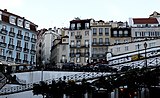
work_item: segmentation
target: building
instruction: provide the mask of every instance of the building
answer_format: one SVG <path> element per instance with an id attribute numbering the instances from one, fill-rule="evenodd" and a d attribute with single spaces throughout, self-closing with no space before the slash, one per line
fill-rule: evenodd
<path id="1" fill-rule="evenodd" d="M 98 20 L 100 21 L 93 21 L 91 24 L 91 29 L 92 33 L 91 35 L 92 41 L 91 39 L 92 43 L 91 49 L 92 51 L 91 50 L 92 57 L 90 58 L 94 61 L 97 61 L 105 59 L 106 52 L 108 51 L 108 47 L 110 44 L 110 32 L 111 26 L 109 22 L 105 22 L 102 20 Z"/>
<path id="2" fill-rule="evenodd" d="M 63 63 L 65 63 L 69 62 L 69 37 L 67 36 L 63 36 L 62 38 L 56 39 L 53 41 L 53 45 L 51 51 L 51 64 L 54 65 L 54 64 L 58 66 L 55 67 L 61 68 Z"/>
<path id="3" fill-rule="evenodd" d="M 36 63 L 36 49 L 35 44 L 36 46 L 37 32 L 37 28 L 38 26 L 30 21 L 26 19 L 25 18 L 9 12 L 5 9 L 6 10 L 0 10 L 0 61 L 2 64 L 6 64 L 11 65 L 20 64 L 35 65 Z"/>
<path id="4" fill-rule="evenodd" d="M 40 42 L 42 46 L 41 45 L 40 51 L 41 49 L 41 59 L 42 63 L 49 64 L 50 62 L 51 49 L 53 45 L 53 41 L 59 37 L 61 36 L 54 30 L 51 29 L 53 28 L 50 28 L 43 33 L 42 34 L 41 38 L 41 42 Z"/>
<path id="5" fill-rule="evenodd" d="M 91 34 L 90 25 L 91 19 L 84 19 L 82 20 L 78 18 L 77 19 L 70 21 L 69 36 L 69 45 L 70 49 L 69 47 L 70 59 L 69 57 L 70 62 L 75 62 L 73 63 L 79 64 L 86 65 L 88 61 L 89 59 L 90 61 L 91 55 Z"/>

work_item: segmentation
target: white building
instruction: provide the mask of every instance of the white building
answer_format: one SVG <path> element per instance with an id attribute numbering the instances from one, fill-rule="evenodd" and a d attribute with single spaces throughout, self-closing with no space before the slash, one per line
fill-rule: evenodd
<path id="1" fill-rule="evenodd" d="M 56 38 L 57 39 L 58 36 L 59 38 L 60 34 L 59 34 L 50 28 L 49 30 L 48 28 L 47 32 L 46 30 L 42 36 L 42 40 L 41 38 L 42 42 L 42 44 L 41 51 L 42 51 L 41 56 L 41 60 L 45 62 L 45 64 L 50 63 L 50 60 L 51 48 L 53 44 L 53 42 Z"/>

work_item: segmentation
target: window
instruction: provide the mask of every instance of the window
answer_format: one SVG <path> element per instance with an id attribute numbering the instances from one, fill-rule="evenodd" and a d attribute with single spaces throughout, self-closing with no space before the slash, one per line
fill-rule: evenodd
<path id="1" fill-rule="evenodd" d="M 96 54 L 97 52 L 97 48 L 93 48 L 93 54 Z"/>
<path id="2" fill-rule="evenodd" d="M 26 41 L 25 44 L 24 48 L 28 49 L 28 43 Z"/>
<path id="3" fill-rule="evenodd" d="M 127 46 L 125 46 L 125 51 L 128 51 L 129 49 L 129 47 Z"/>
<path id="4" fill-rule="evenodd" d="M 123 33 L 120 29 L 119 34 L 119 36 L 122 37 L 123 35 Z"/>
<path id="5" fill-rule="evenodd" d="M 81 45 L 81 41 L 79 40 L 77 40 L 77 46 L 80 46 Z"/>
<path id="6" fill-rule="evenodd" d="M 105 42 L 108 46 L 109 44 L 109 38 L 105 38 Z"/>
<path id="7" fill-rule="evenodd" d="M 18 35 L 22 35 L 22 30 L 18 30 Z"/>
<path id="8" fill-rule="evenodd" d="M 84 59 L 85 63 L 87 63 L 89 59 L 88 57 L 85 57 L 85 61 Z"/>
<path id="9" fill-rule="evenodd" d="M 32 38 L 36 39 L 35 38 L 35 34 L 32 34 Z"/>
<path id="10" fill-rule="evenodd" d="M 85 23 L 85 29 L 88 29 L 89 27 L 89 23 Z"/>
<path id="11" fill-rule="evenodd" d="M 113 36 L 116 37 L 117 37 L 117 31 L 113 31 Z"/>
<path id="12" fill-rule="evenodd" d="M 117 52 L 120 52 L 120 47 L 117 47 Z"/>
<path id="13" fill-rule="evenodd" d="M 149 36 L 149 32 L 144 32 L 144 36 L 147 37 Z"/>
<path id="14" fill-rule="evenodd" d="M 8 51 L 8 57 L 12 57 L 12 51 Z"/>
<path id="15" fill-rule="evenodd" d="M 0 55 L 4 56 L 5 55 L 4 52 L 5 54 L 5 49 L 0 49 Z"/>
<path id="16" fill-rule="evenodd" d="M 71 40 L 71 46 L 74 46 L 74 40 Z"/>
<path id="17" fill-rule="evenodd" d="M 74 53 L 74 49 L 71 49 L 71 53 Z"/>
<path id="18" fill-rule="evenodd" d="M 81 27 L 81 23 L 77 23 L 77 29 L 79 30 Z"/>
<path id="19" fill-rule="evenodd" d="M 21 41 L 19 40 L 17 40 L 17 46 L 20 47 L 21 47 Z"/>
<path id="20" fill-rule="evenodd" d="M 89 31 L 85 31 L 85 36 L 89 36 Z"/>
<path id="21" fill-rule="evenodd" d="M 32 44 L 31 46 L 31 50 L 35 50 L 35 44 Z"/>
<path id="22" fill-rule="evenodd" d="M 127 37 L 128 35 L 128 31 L 126 29 L 124 32 L 124 36 Z"/>
<path id="23" fill-rule="evenodd" d="M 16 25 L 16 17 L 12 16 L 10 16 L 10 20 L 9 18 L 10 23 Z"/>
<path id="24" fill-rule="evenodd" d="M 23 19 L 18 19 L 18 26 L 23 27 Z"/>
<path id="25" fill-rule="evenodd" d="M 93 28 L 93 34 L 94 36 L 97 35 L 97 28 Z"/>
<path id="26" fill-rule="evenodd" d="M 2 28 L 4 30 L 6 30 L 6 25 L 3 25 Z"/>
<path id="27" fill-rule="evenodd" d="M 105 35 L 108 36 L 109 36 L 109 28 L 105 28 Z"/>
<path id="28" fill-rule="evenodd" d="M 149 47 L 152 48 L 150 47 L 155 47 L 155 42 L 151 42 L 153 43 L 149 43 Z"/>
<path id="29" fill-rule="evenodd" d="M 85 40 L 85 45 L 88 46 L 89 44 L 89 40 Z"/>
<path id="30" fill-rule="evenodd" d="M 31 56 L 31 62 L 35 62 L 34 61 L 35 56 Z"/>
<path id="31" fill-rule="evenodd" d="M 75 24 L 73 22 L 71 25 L 71 29 L 74 30 L 75 28 Z"/>
<path id="32" fill-rule="evenodd" d="M 76 60 L 77 63 L 81 62 L 80 61 L 80 57 L 77 57 Z"/>
<path id="33" fill-rule="evenodd" d="M 29 37 L 29 33 L 27 32 L 25 32 L 25 36 Z"/>
<path id="34" fill-rule="evenodd" d="M 1 42 L 5 43 L 5 39 L 6 37 L 5 36 L 1 36 Z"/>
<path id="35" fill-rule="evenodd" d="M 85 53 L 89 52 L 89 49 L 85 49 Z"/>
<path id="36" fill-rule="evenodd" d="M 70 61 L 73 62 L 74 62 L 74 58 L 71 58 Z"/>
<path id="37" fill-rule="evenodd" d="M 140 49 L 141 45 L 142 44 L 137 44 L 136 46 L 135 44 L 135 49 L 138 50 Z"/>
<path id="38" fill-rule="evenodd" d="M 77 32 L 77 35 L 80 35 L 80 32 Z"/>
<path id="39" fill-rule="evenodd" d="M 99 38 L 99 44 L 103 44 L 103 38 Z"/>
<path id="40" fill-rule="evenodd" d="M 24 60 L 28 61 L 26 60 L 28 60 L 28 55 L 26 54 L 24 54 Z"/>
<path id="41" fill-rule="evenodd" d="M 26 29 L 30 29 L 30 22 L 26 21 L 25 22 L 25 27 Z"/>
<path id="42" fill-rule="evenodd" d="M 97 42 L 97 38 L 93 38 L 93 44 L 96 44 Z"/>
<path id="43" fill-rule="evenodd" d="M 16 59 L 20 59 L 20 53 L 18 51 L 16 54 Z"/>
<path id="44" fill-rule="evenodd" d="M 9 44 L 12 45 L 13 45 L 13 38 L 9 38 Z"/>
<path id="45" fill-rule="evenodd" d="M 102 36 L 103 34 L 103 28 L 99 28 L 99 36 Z"/>
<path id="46" fill-rule="evenodd" d="M 71 36 L 74 36 L 74 32 L 71 32 Z"/>
<path id="47" fill-rule="evenodd" d="M 14 28 L 12 26 L 10 29 L 10 32 L 14 32 Z"/>

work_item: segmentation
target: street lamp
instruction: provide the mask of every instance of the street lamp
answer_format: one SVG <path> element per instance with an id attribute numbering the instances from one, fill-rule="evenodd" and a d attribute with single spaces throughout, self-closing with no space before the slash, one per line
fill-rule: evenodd
<path id="1" fill-rule="evenodd" d="M 43 72 L 45 64 L 45 61 L 43 59 L 42 63 L 41 76 L 41 81 L 43 81 Z"/>
<path id="2" fill-rule="evenodd" d="M 145 66 L 147 69 L 147 62 L 146 53 L 147 43 L 145 41 L 144 45 L 145 51 Z"/>
<path id="3" fill-rule="evenodd" d="M 138 61 L 140 58 L 139 50 L 140 44 L 137 45 L 138 51 Z"/>

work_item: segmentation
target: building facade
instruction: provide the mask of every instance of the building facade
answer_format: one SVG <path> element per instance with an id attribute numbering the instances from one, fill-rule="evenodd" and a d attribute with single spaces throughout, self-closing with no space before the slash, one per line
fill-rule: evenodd
<path id="1" fill-rule="evenodd" d="M 69 36 L 69 48 L 70 46 L 69 50 L 70 56 L 69 54 L 70 58 L 69 57 L 71 63 L 72 62 L 73 62 L 77 64 L 81 64 L 83 65 L 87 64 L 88 60 L 90 60 L 91 56 L 91 34 L 90 25 L 91 19 L 86 19 L 82 20 L 80 19 L 77 19 L 70 21 Z"/>
<path id="2" fill-rule="evenodd" d="M 109 22 L 105 22 L 101 20 L 97 21 L 93 21 L 91 24 L 91 32 L 92 30 L 91 37 L 92 44 L 91 51 L 92 49 L 91 53 L 92 55 L 91 60 L 96 61 L 102 60 L 105 59 L 105 55 L 108 50 L 108 46 L 110 45 L 110 34 L 111 24 L 110 26 Z"/>
<path id="3" fill-rule="evenodd" d="M 56 39 L 54 40 L 53 45 L 51 51 L 51 62 L 52 66 L 54 64 L 57 66 L 55 67 L 61 68 L 63 63 L 65 63 L 69 62 L 69 37 L 67 36 L 63 36 L 62 38 Z"/>
<path id="4" fill-rule="evenodd" d="M 8 13 L 6 9 L 4 10 L 0 10 L 0 60 L 2 63 L 3 64 L 13 65 L 16 64 L 22 64 L 35 65 L 36 63 L 36 49 L 35 44 L 36 46 L 37 32 L 37 25 L 24 18 L 9 12 Z"/>

